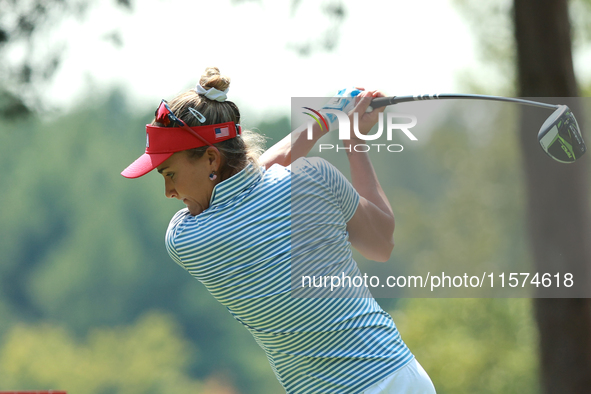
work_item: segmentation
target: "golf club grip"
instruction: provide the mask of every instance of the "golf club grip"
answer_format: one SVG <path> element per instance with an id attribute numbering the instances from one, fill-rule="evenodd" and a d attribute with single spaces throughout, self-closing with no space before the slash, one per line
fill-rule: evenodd
<path id="1" fill-rule="evenodd" d="M 396 103 L 391 101 L 397 96 L 392 96 L 394 97 L 382 97 L 376 98 L 371 101 L 370 106 L 374 109 L 394 104 Z"/>
<path id="2" fill-rule="evenodd" d="M 372 100 L 366 112 L 370 112 L 374 109 L 380 108 L 385 106 L 392 105 L 403 102 L 412 101 L 416 101 L 415 96 L 394 96 L 390 97 L 383 97 L 377 98 Z"/>

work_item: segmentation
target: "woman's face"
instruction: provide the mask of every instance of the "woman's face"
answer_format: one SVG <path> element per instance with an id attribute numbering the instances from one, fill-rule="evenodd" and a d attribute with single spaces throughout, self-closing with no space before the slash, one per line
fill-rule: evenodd
<path id="1" fill-rule="evenodd" d="M 191 215 L 197 215 L 209 207 L 209 203 L 214 187 L 219 182 L 219 178 L 213 181 L 208 178 L 213 171 L 217 171 L 219 164 L 219 155 L 214 149 L 208 149 L 200 159 L 190 158 L 187 151 L 178 152 L 173 155 L 158 167 L 158 172 L 164 176 L 165 182 L 165 195 L 169 198 L 176 198 L 183 202 L 187 207 Z"/>

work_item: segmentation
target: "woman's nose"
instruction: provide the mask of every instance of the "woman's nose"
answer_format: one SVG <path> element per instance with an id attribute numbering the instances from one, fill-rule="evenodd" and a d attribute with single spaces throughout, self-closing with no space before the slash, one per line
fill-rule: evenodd
<path id="1" fill-rule="evenodd" d="M 166 181 L 165 184 L 165 194 L 167 198 L 177 198 L 178 196 L 178 195 L 173 185 L 171 183 L 173 182 Z"/>
<path id="2" fill-rule="evenodd" d="M 173 189 L 167 189 L 165 193 L 165 194 L 167 198 L 176 198 L 177 196 L 176 191 Z"/>

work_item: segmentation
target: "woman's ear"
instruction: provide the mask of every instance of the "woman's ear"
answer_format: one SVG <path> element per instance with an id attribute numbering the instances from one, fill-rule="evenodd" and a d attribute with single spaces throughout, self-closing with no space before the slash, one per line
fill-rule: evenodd
<path id="1" fill-rule="evenodd" d="M 221 162 L 221 155 L 219 151 L 216 147 L 212 146 L 207 149 L 206 153 L 208 161 L 209 164 L 214 167 L 218 170 L 220 166 Z"/>

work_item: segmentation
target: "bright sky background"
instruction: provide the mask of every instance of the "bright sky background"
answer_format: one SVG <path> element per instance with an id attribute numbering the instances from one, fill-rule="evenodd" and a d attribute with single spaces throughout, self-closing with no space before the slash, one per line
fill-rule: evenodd
<path id="1" fill-rule="evenodd" d="M 300 57 L 287 46 L 311 40 L 316 43 L 330 21 L 321 11 L 326 1 L 303 0 L 294 15 L 290 10 L 291 1 L 263 0 L 232 5 L 230 1 L 144 0 L 134 2 L 134 11 L 130 13 L 114 7 L 111 0 L 102 0 L 101 5 L 91 9 L 84 22 L 68 21 L 59 32 L 57 39 L 66 39 L 68 43 L 65 59 L 52 87 L 47 93 L 53 103 L 65 108 L 72 107 L 88 88 L 103 91 L 117 84 L 124 86 L 129 97 L 141 108 L 156 106 L 161 98 L 171 99 L 177 94 L 194 86 L 206 66 L 214 65 L 233 79 L 228 97 L 239 105 L 243 113 L 256 117 L 271 116 L 279 112 L 289 114 L 290 98 L 300 96 L 331 96 L 342 87 L 357 86 L 381 90 L 390 95 L 457 91 L 456 76 L 475 64 L 471 34 L 448 0 L 370 0 L 346 2 L 347 16 L 341 28 L 341 41 L 332 53 L 315 53 L 307 57 Z M 116 29 L 122 33 L 123 47 L 119 49 L 103 37 Z"/>
<path id="2" fill-rule="evenodd" d="M 312 97 L 331 96 L 339 89 L 351 86 L 363 86 L 369 89 L 379 89 L 390 95 L 461 92 L 457 78 L 468 71 L 477 69 L 472 34 L 449 0 L 378 0 L 346 1 L 347 16 L 340 29 L 341 41 L 333 52 L 300 57 L 287 46 L 311 40 L 317 42 L 331 21 L 320 11 L 329 1 L 302 0 L 295 14 L 290 13 L 291 0 L 260 0 L 231 5 L 231 0 L 135 0 L 133 13 L 113 6 L 113 0 L 100 0 L 99 4 L 90 10 L 84 22 L 69 21 L 56 33 L 56 40 L 67 40 L 67 52 L 59 72 L 47 94 L 52 103 L 66 109 L 76 104 L 90 89 L 105 92 L 115 85 L 122 85 L 137 109 L 156 107 L 161 98 L 171 99 L 177 94 L 193 87 L 206 67 L 213 65 L 232 78 L 229 96 L 250 119 L 290 113 L 290 97 Z M 104 37 L 116 30 L 121 32 L 123 46 L 119 49 Z"/>

